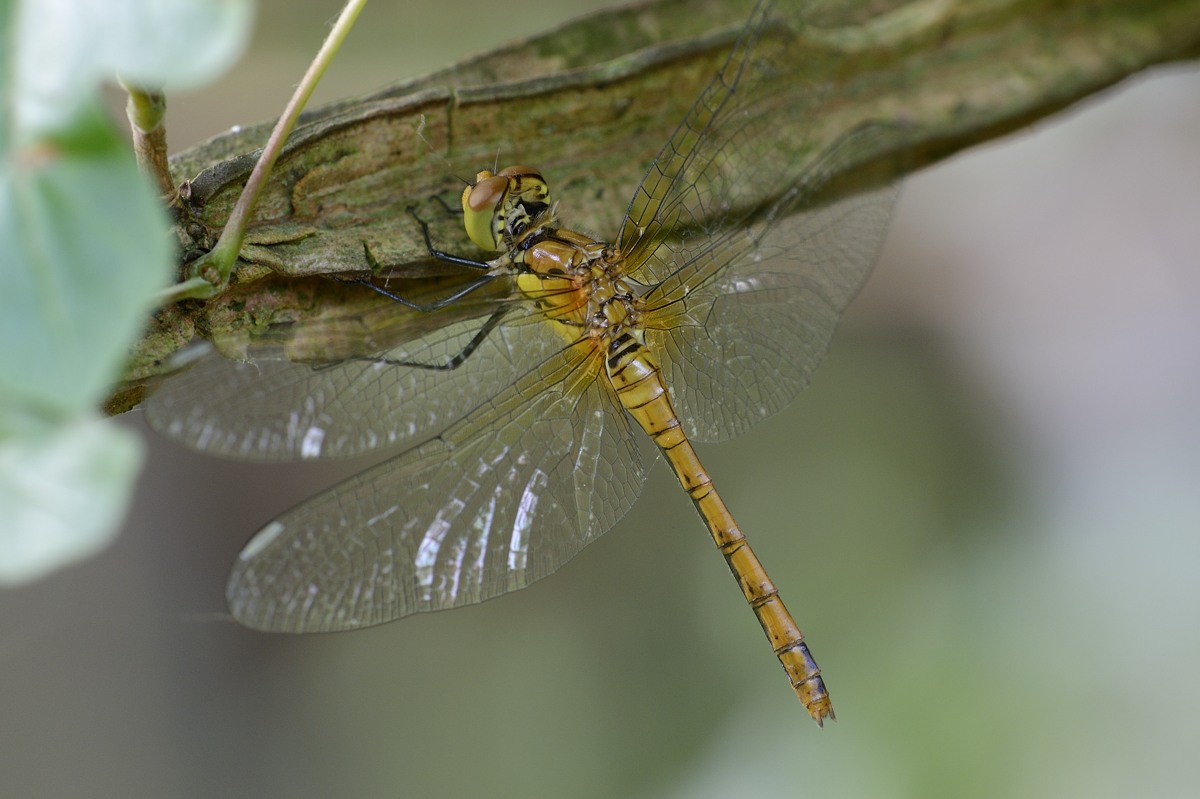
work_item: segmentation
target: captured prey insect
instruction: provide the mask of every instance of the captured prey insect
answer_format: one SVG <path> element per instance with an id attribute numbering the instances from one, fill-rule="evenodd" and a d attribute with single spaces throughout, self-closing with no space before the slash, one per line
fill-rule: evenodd
<path id="1" fill-rule="evenodd" d="M 869 122 L 805 149 L 777 146 L 770 122 L 805 111 L 799 80 L 783 89 L 767 76 L 790 67 L 789 37 L 780 33 L 773 2 L 759 2 L 725 63 L 649 169 L 633 197 L 614 243 L 604 243 L 561 226 L 544 177 L 530 166 L 481 172 L 461 196 L 467 233 L 493 260 L 452 259 L 479 274 L 478 290 L 426 310 L 431 323 L 410 338 L 318 369 L 288 360 L 277 347 L 250 352 L 246 363 L 212 357 L 171 380 L 146 404 L 149 423 L 173 439 L 216 454 L 263 460 L 339 457 L 407 444 L 403 452 L 282 514 L 251 538 L 233 568 L 226 596 L 234 617 L 251 628 L 290 632 L 345 630 L 387 622 L 413 613 L 463 606 L 524 587 L 551 573 L 617 522 L 640 494 L 647 468 L 642 442 L 653 441 L 693 502 L 758 619 L 797 696 L 818 724 L 834 715 L 826 685 L 799 628 L 701 465 L 691 442 L 728 439 L 782 408 L 803 388 L 826 350 L 840 314 L 870 271 L 886 229 L 894 194 L 890 188 L 814 201 L 839 167 L 870 159 L 876 145 Z"/>

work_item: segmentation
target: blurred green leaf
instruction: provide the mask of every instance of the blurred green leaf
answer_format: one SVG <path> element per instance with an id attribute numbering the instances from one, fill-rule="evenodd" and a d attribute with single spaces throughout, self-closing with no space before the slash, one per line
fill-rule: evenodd
<path id="1" fill-rule="evenodd" d="M 86 105 L 98 83 L 120 76 L 128 82 L 151 87 L 168 85 L 176 89 L 203 84 L 224 70 L 244 49 L 254 9 L 249 0 L 25 0 L 20 4 L 17 24 L 14 97 L 17 126 L 29 136 L 64 129 L 81 106 Z"/>
<path id="2" fill-rule="evenodd" d="M 26 0 L 18 6 L 0 8 L 0 35 L 5 55 L 0 65 L 0 249 L 0 427 L 0 582 L 25 581 L 98 550 L 113 535 L 124 513 L 141 458 L 139 442 L 129 434 L 95 419 L 96 409 L 128 358 L 130 347 L 147 324 L 154 296 L 171 278 L 176 247 L 166 214 L 147 178 L 139 172 L 129 145 L 98 109 L 98 84 L 121 77 L 139 86 L 191 85 L 214 76 L 241 51 L 249 29 L 251 0 Z"/>
<path id="3" fill-rule="evenodd" d="M 69 135 L 12 153 L 0 167 L 0 261 L 6 265 L 0 272 L 0 335 L 9 345 L 0 350 L 0 403 L 24 406 L 49 418 L 71 416 L 94 408 L 118 372 L 151 307 L 153 293 L 169 281 L 172 252 L 165 215 L 123 142 L 104 120 L 91 115 L 69 131 Z"/>
<path id="4" fill-rule="evenodd" d="M 129 489 L 142 463 L 142 448 L 136 436 L 102 419 L 84 416 L 59 425 L 0 407 L 0 508 L 4 508 L 4 522 L 0 527 L 0 586 L 28 582 L 66 564 L 92 555 L 109 542 L 125 514 L 131 493 Z"/>

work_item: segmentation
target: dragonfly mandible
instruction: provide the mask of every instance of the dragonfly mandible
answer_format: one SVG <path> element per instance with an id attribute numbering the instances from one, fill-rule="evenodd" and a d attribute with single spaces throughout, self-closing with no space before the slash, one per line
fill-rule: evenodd
<path id="1" fill-rule="evenodd" d="M 145 404 L 148 422 L 169 437 L 206 452 L 256 460 L 344 457 L 393 446 L 404 451 L 278 516 L 250 539 L 233 567 L 226 596 L 235 619 L 252 628 L 295 633 L 355 629 L 421 612 L 473 604 L 526 586 L 554 571 L 617 522 L 639 496 L 649 462 L 645 441 L 654 443 L 687 491 L 750 604 L 800 700 L 818 723 L 834 716 L 827 689 L 799 628 L 701 465 L 691 442 L 725 440 L 784 407 L 804 386 L 826 350 L 840 315 L 871 269 L 887 225 L 895 192 L 886 188 L 813 205 L 813 195 L 839 167 L 869 152 L 873 126 L 867 123 L 798 159 L 795 150 L 775 147 L 769 122 L 802 106 L 765 76 L 789 67 L 788 38 L 775 35 L 774 3 L 759 2 L 723 66 L 648 170 L 611 245 L 561 226 L 544 177 L 529 166 L 481 173 L 462 195 L 467 235 L 495 258 L 480 263 L 479 290 L 422 312 L 430 322 L 400 342 L 366 342 L 367 354 L 316 367 L 292 360 L 279 345 L 255 348 L 241 362 L 212 356 L 170 380 Z M 395 302 L 395 314 L 415 313 Z"/>

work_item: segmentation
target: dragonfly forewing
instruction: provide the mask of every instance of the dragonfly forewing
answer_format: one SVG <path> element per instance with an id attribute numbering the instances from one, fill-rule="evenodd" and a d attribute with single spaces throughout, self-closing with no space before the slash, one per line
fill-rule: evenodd
<path id="1" fill-rule="evenodd" d="M 239 361 L 213 352 L 183 373 L 172 376 L 144 405 L 146 420 L 158 432 L 189 447 L 220 456 L 262 461 L 350 457 L 401 445 L 417 443 L 442 430 L 517 380 L 520 376 L 559 350 L 561 342 L 529 326 L 531 313 L 518 302 L 488 305 L 464 319 L 455 315 L 455 309 L 431 314 L 426 332 L 382 350 L 367 348 L 367 354 L 327 363 L 295 362 L 288 347 L 280 343 L 251 347 Z M 430 368 L 448 362 L 473 345 L 475 350 L 454 369 Z M 403 316 L 419 313 L 384 299 L 393 313 Z M 492 329 L 485 329 L 496 312 L 504 315 Z"/>
<path id="2" fill-rule="evenodd" d="M 849 197 L 739 234 L 715 236 L 669 279 L 656 286 L 646 295 L 647 343 L 670 356 L 661 365 L 687 433 L 698 441 L 718 441 L 740 435 L 757 422 L 782 410 L 804 388 L 826 353 L 842 313 L 871 271 L 888 224 L 896 190 L 888 188 Z"/>
<path id="3" fill-rule="evenodd" d="M 840 316 L 869 273 L 885 234 L 896 191 L 886 188 L 842 199 L 819 197 L 831 177 L 881 154 L 899 127 L 865 119 L 853 130 L 822 130 L 807 117 L 825 98 L 826 88 L 805 80 L 795 58 L 804 29 L 802 5 L 760 2 L 722 70 L 698 100 L 654 162 L 630 204 L 618 238 L 618 248 L 628 256 L 630 277 L 650 286 L 643 298 L 648 342 L 670 355 L 661 365 L 688 434 L 703 442 L 738 436 L 756 422 L 782 409 L 808 382 L 810 374 L 824 357 Z M 780 82 L 780 73 L 796 77 Z"/>

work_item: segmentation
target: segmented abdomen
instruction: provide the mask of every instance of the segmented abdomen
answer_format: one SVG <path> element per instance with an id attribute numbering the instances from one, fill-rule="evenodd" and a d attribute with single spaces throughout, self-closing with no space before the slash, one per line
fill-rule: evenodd
<path id="1" fill-rule="evenodd" d="M 609 379 L 622 405 L 660 448 L 684 488 L 692 499 L 770 642 L 796 693 L 810 714 L 819 724 L 834 715 L 828 692 L 802 634 L 766 572 L 707 476 L 674 411 L 661 371 L 650 352 L 636 333 L 624 331 L 613 339 L 606 352 L 606 368 Z"/>

